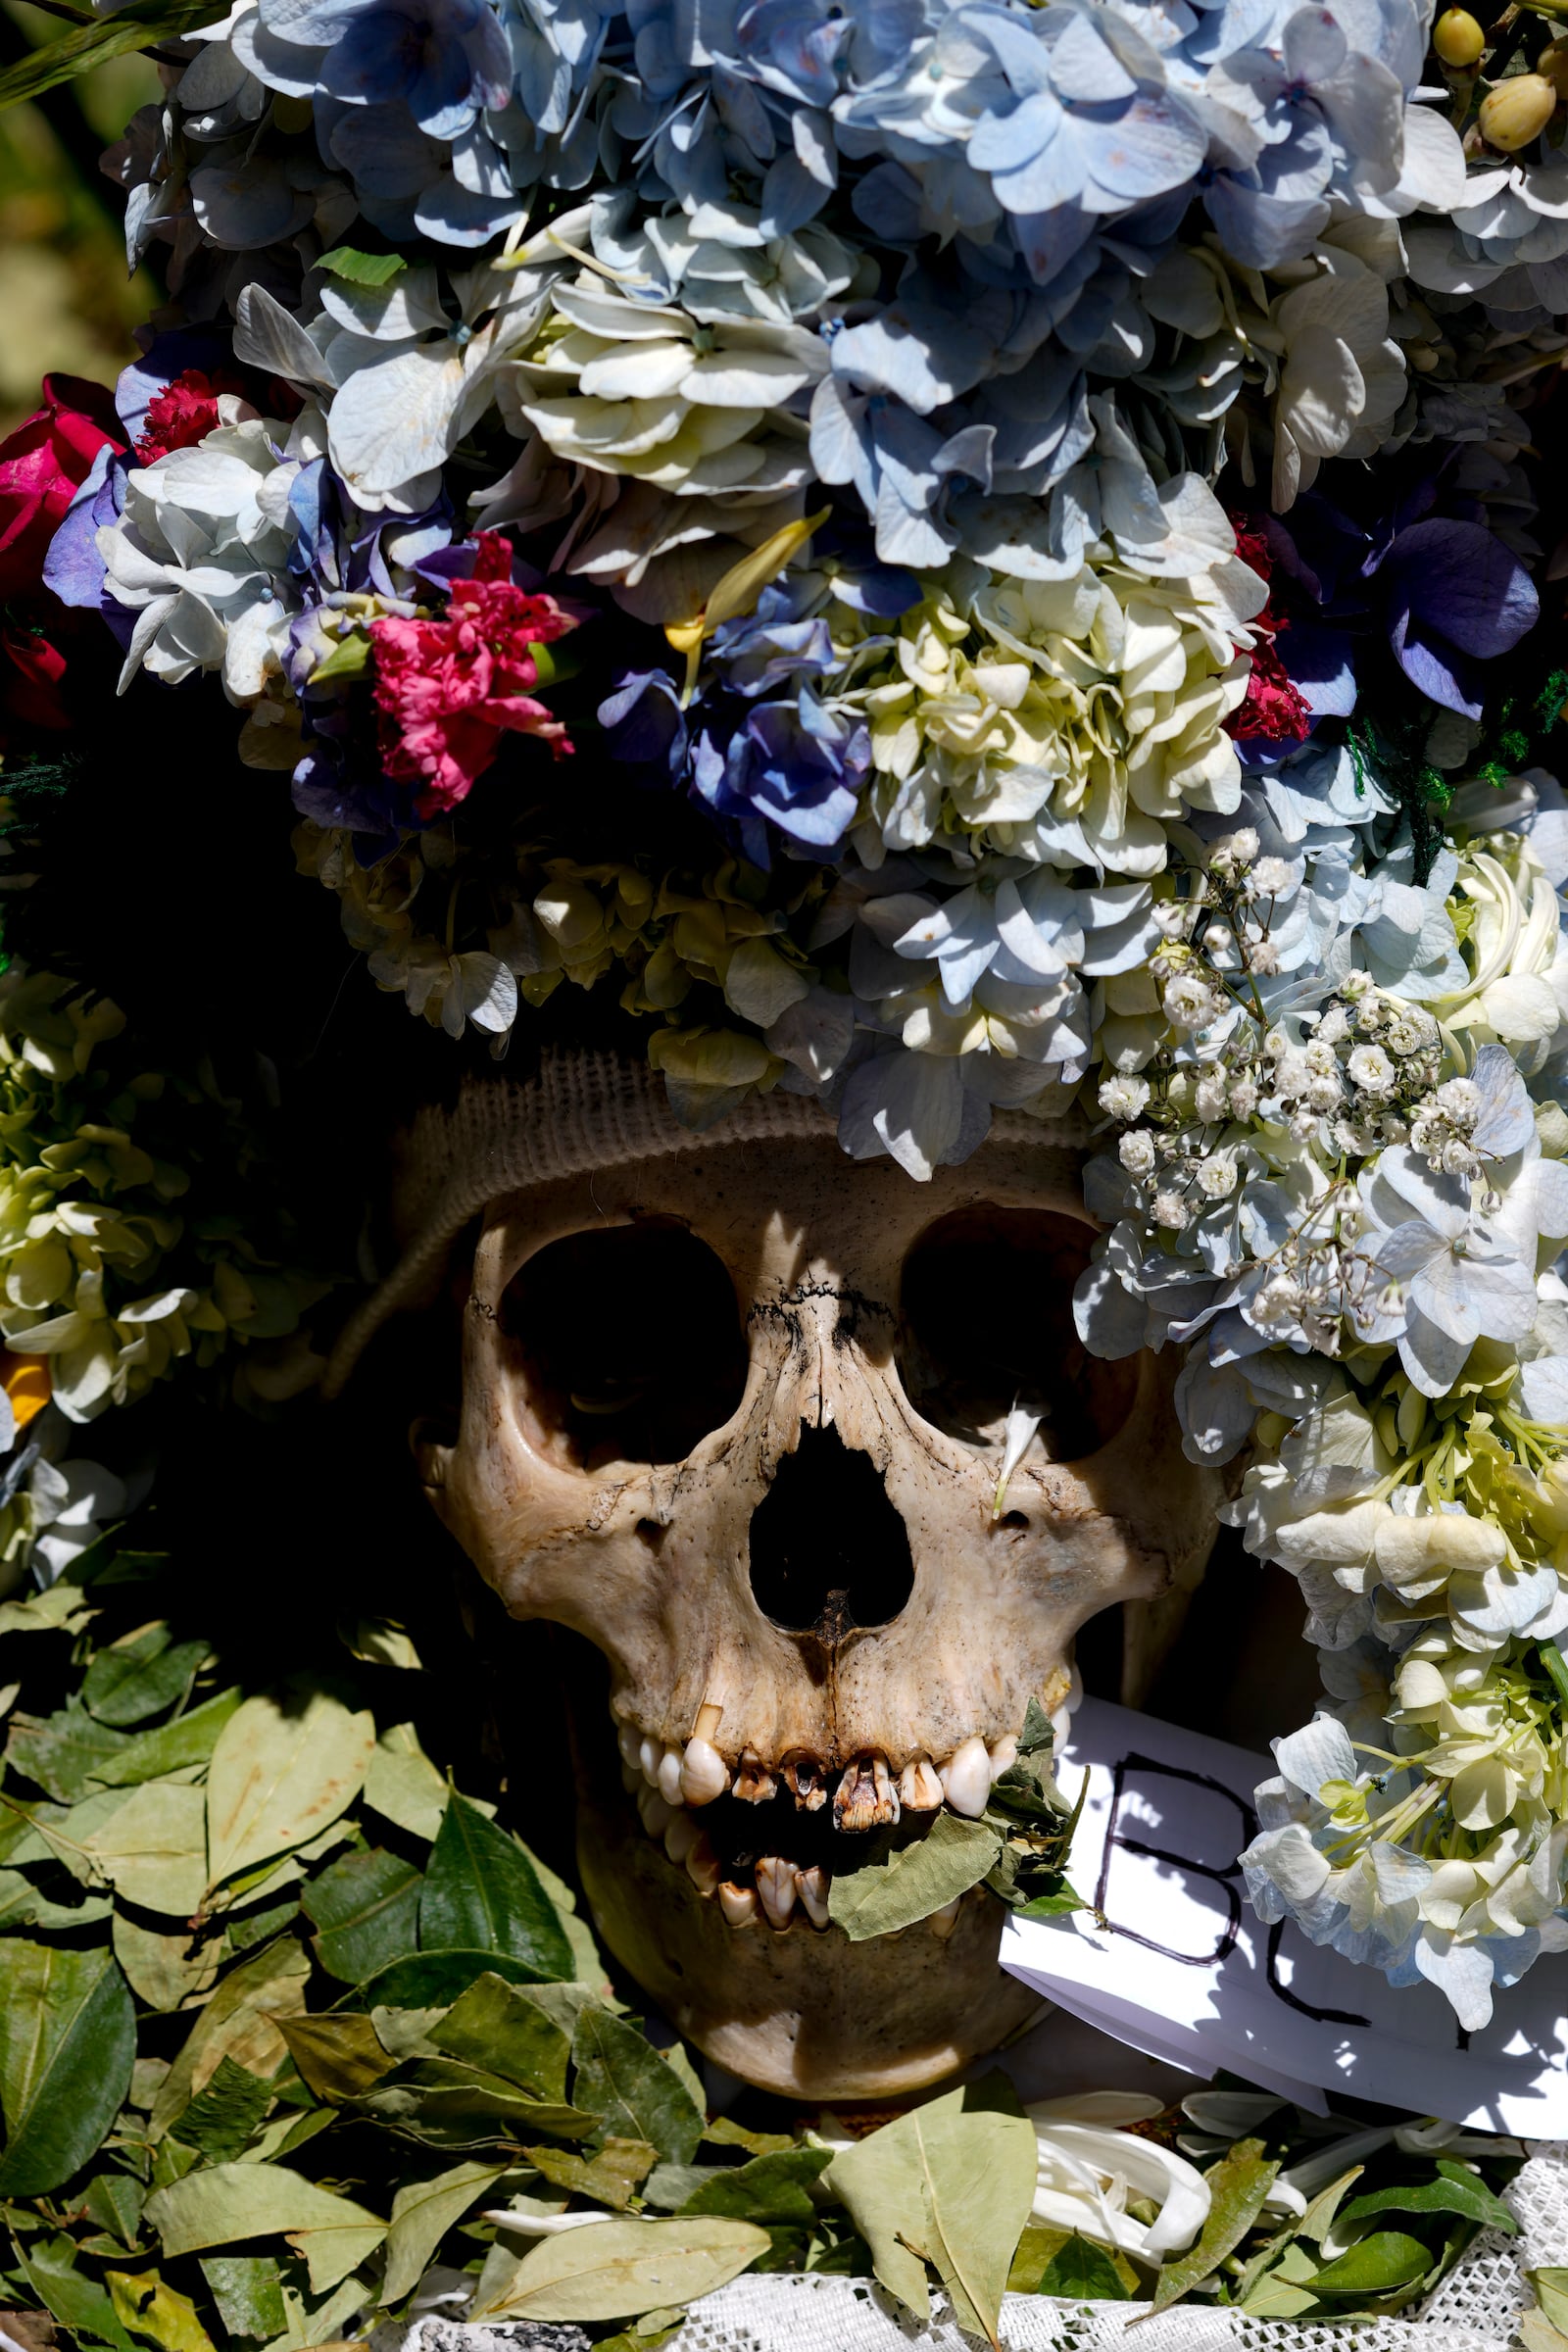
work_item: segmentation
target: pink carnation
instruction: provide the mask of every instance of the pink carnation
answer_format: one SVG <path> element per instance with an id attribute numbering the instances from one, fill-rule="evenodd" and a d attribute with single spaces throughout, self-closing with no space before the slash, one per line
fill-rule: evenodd
<path id="1" fill-rule="evenodd" d="M 538 683 L 533 649 L 572 630 L 577 621 L 547 595 L 530 594 L 513 585 L 511 549 L 498 532 L 479 534 L 473 577 L 452 582 L 447 612 L 441 619 L 381 618 L 372 623 L 383 763 L 388 774 L 401 781 L 424 780 L 416 805 L 422 817 L 459 806 L 497 755 L 504 731 L 526 733 L 548 742 L 557 758 L 573 750 L 563 724 L 552 718 L 545 705 L 524 691 Z"/>

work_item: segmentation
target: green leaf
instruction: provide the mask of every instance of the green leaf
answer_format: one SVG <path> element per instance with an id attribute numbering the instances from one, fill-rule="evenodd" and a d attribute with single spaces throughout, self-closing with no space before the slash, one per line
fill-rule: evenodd
<path id="1" fill-rule="evenodd" d="M 97 1925 L 112 1915 L 113 1903 L 109 1895 L 89 1896 L 77 1903 L 59 1903 L 45 1896 L 22 1871 L 0 1868 L 0 1933 L 9 1934 L 26 1925 L 68 1933 Z"/>
<path id="2" fill-rule="evenodd" d="M 658 2151 L 648 2142 L 611 2136 L 591 2159 L 544 2146 L 528 2146 L 523 2152 L 547 2181 L 570 2194 L 580 2194 L 622 2211 L 658 2162 Z"/>
<path id="3" fill-rule="evenodd" d="M 69 1571 L 51 1587 L 0 1604 L 0 1636 L 42 1631 L 78 1632 L 98 1611 L 88 1602 L 74 1577 Z"/>
<path id="4" fill-rule="evenodd" d="M 1011 2264 L 1006 2284 L 1008 2291 L 1029 2294 L 1052 2290 L 1042 2288 L 1042 2280 L 1054 2258 L 1076 2233 L 1060 2227 L 1040 2225 L 1032 2221 L 1025 2227 Z M 1121 2285 L 1125 2297 L 1131 2299 L 1143 2291 L 1138 2273 L 1125 2252 L 1101 2248 Z"/>
<path id="5" fill-rule="evenodd" d="M 1030 1829 L 1045 1826 L 1059 1832 L 1065 1810 L 1054 1781 L 1054 1732 L 1050 1716 L 1035 1697 L 1030 1696 L 1014 1761 L 994 1781 L 987 1808 Z"/>
<path id="6" fill-rule="evenodd" d="M 384 1666 L 403 1671 L 421 1671 L 422 1663 L 412 1636 L 398 1620 L 372 1615 L 338 1625 L 339 1638 L 353 1656 L 367 1664 Z M 313 674 L 313 679 L 328 673 L 335 665 L 335 657 L 329 657 L 325 669 L 319 668 Z M 369 647 L 367 643 L 365 660 L 368 658 Z M 339 641 L 341 650 L 347 641 Z"/>
<path id="7" fill-rule="evenodd" d="M 416 1949 L 421 1874 L 411 1865 L 378 1847 L 351 1854 L 330 1865 L 311 1882 L 300 1900 L 318 1932 L 312 1941 L 318 1960 L 330 1975 L 357 1984 Z"/>
<path id="8" fill-rule="evenodd" d="M 155 2270 L 136 2275 L 112 2271 L 105 2274 L 115 2311 L 124 2327 L 149 2339 L 164 2352 L 217 2352 L 190 2299 L 163 2280 Z"/>
<path id="9" fill-rule="evenodd" d="M 390 2082 L 368 2090 L 359 2104 L 437 2145 L 478 2146 L 494 2141 L 504 2129 L 507 2138 L 541 2132 L 580 2139 L 595 2131 L 600 2119 L 569 2105 L 533 2099 L 501 2077 L 452 2059 L 416 2059 Z"/>
<path id="10" fill-rule="evenodd" d="M 662 2212 L 674 2213 L 679 2211 L 696 2191 L 729 2168 L 713 2164 L 678 2164 L 661 2162 L 648 2177 L 642 2192 L 645 2203 Z"/>
<path id="11" fill-rule="evenodd" d="M 86 1796 L 100 1766 L 111 1763 L 129 1743 L 125 1736 L 94 1720 L 74 1692 L 63 1709 L 43 1720 L 21 1716 L 14 1720 L 6 1745 L 6 1761 L 61 1802 L 74 1803 Z"/>
<path id="12" fill-rule="evenodd" d="M 352 1711 L 324 1690 L 311 1689 L 278 1700 L 266 1695 L 245 1700 L 222 1729 L 214 1750 L 208 1775 L 207 1809 L 210 1883 L 215 1887 L 255 1866 L 306 1844 L 339 1818 L 361 1789 L 375 1743 L 374 1719 L 368 1711 Z"/>
<path id="13" fill-rule="evenodd" d="M 307 683 L 313 686 L 338 678 L 353 678 L 363 675 L 369 665 L 373 649 L 368 635 L 358 631 L 352 631 L 339 637 L 333 648 L 311 672 Z M 364 1657 L 366 1652 L 356 1646 L 354 1654 Z M 402 1664 L 405 1660 L 395 1659 L 388 1662 Z M 412 1663 L 418 1664 L 416 1656 Z"/>
<path id="14" fill-rule="evenodd" d="M 566 2033 L 527 1992 L 487 1970 L 462 1995 L 428 2036 L 435 2048 L 457 2059 L 489 2069 L 543 2099 L 564 2102 L 566 2092 L 566 2071 L 572 2043 Z"/>
<path id="15" fill-rule="evenodd" d="M 1376 2296 L 1418 2280 L 1434 2266 L 1434 2254 L 1422 2241 L 1399 2230 L 1373 2231 L 1348 2248 L 1346 2253 L 1317 2270 L 1310 2283 L 1314 2294 Z"/>
<path id="16" fill-rule="evenodd" d="M 287 2054 L 276 2019 L 299 2014 L 304 2004 L 304 1985 L 310 1972 L 310 1956 L 292 1936 L 283 1936 L 248 1956 L 230 1971 L 198 2014 L 187 2038 L 157 2092 L 148 2127 L 150 2138 L 160 2140 L 196 2093 L 206 2087 L 224 2054 L 256 2074 L 270 2074 Z"/>
<path id="17" fill-rule="evenodd" d="M 1269 2316 L 1292 2316 L 1301 2305 L 1289 2299 L 1300 2282 L 1314 2275 L 1319 2258 L 1308 2251 L 1308 2244 L 1319 2245 L 1328 2234 L 1346 2195 L 1365 2168 L 1355 2164 L 1317 2193 L 1300 2216 L 1289 2220 L 1250 2256 L 1231 2291 L 1233 2301 L 1250 2310 L 1260 2310 Z"/>
<path id="18" fill-rule="evenodd" d="M 1296 2226 L 1296 2234 L 1318 2244 L 1327 2236 L 1346 2194 L 1366 2168 L 1356 2164 L 1316 2194 Z"/>
<path id="19" fill-rule="evenodd" d="M 471 2315 L 475 2319 L 518 2318 L 586 2322 L 632 2318 L 649 2311 L 687 2304 L 726 2283 L 771 2247 L 767 2232 L 752 2224 L 718 2218 L 662 2221 L 612 2220 L 544 2237 L 516 2267 L 499 2296 Z"/>
<path id="20" fill-rule="evenodd" d="M 405 1721 L 381 1730 L 367 1775 L 364 1793 L 366 1803 L 396 1826 L 428 1842 L 436 1839 L 450 1792 L 448 1785 L 422 1750 L 413 1724 Z"/>
<path id="21" fill-rule="evenodd" d="M 209 1762 L 220 1732 L 242 1702 L 238 1688 L 222 1692 L 168 1724 L 120 1742 L 108 1760 L 94 1767 L 91 1777 L 96 1785 L 107 1788 L 126 1787 Z"/>
<path id="22" fill-rule="evenodd" d="M 986 1878 L 987 1886 L 1016 1910 L 1028 1909 L 1031 1916 L 1048 1917 L 1079 1906 L 1077 1897 L 1061 1884 L 1061 1874 L 1089 1784 L 1085 1774 L 1077 1804 L 1069 1814 L 1054 1780 L 1054 1736 L 1051 1720 L 1036 1698 L 1030 1699 L 1015 1760 L 994 1783 L 984 1815 L 986 1825 L 999 1831 L 1004 1840 L 995 1868 Z"/>
<path id="23" fill-rule="evenodd" d="M 854 1942 L 899 1932 L 928 1917 L 983 1880 L 998 1860 L 1003 1844 L 995 1830 L 956 1814 L 942 1811 L 922 1839 L 890 1853 L 883 1862 L 833 1875 L 828 1896 L 830 1917 Z"/>
<path id="24" fill-rule="evenodd" d="M 226 2163 L 239 2156 L 270 2108 L 273 2094 L 270 2083 L 235 2063 L 225 2053 L 205 2089 L 189 2103 L 177 2121 L 176 2137 L 214 2163 Z"/>
<path id="25" fill-rule="evenodd" d="M 681 2213 L 725 2215 L 774 2226 L 812 2226 L 817 2211 L 808 2192 L 832 2160 L 832 2150 L 794 2146 L 759 2156 L 737 2167 L 726 2168 L 703 2183 L 680 2207 Z"/>
<path id="26" fill-rule="evenodd" d="M 161 1626 L 99 1652 L 88 1668 L 82 1684 L 82 1696 L 89 1711 L 103 1724 L 122 1727 L 135 1724 L 170 1707 L 186 1692 L 209 1651 L 209 1645 L 201 1640 L 171 1646 L 168 1627 Z"/>
<path id="27" fill-rule="evenodd" d="M 510 2165 L 467 2161 L 425 2180 L 404 2182 L 394 2198 L 386 2245 L 386 2270 L 378 2300 L 385 2309 L 397 2306 L 415 2289 L 448 2230 L 460 2222 L 477 2200 L 506 2177 Z"/>
<path id="28" fill-rule="evenodd" d="M 145 2185 L 128 2173 L 107 2171 L 96 2176 L 81 2196 L 81 2207 L 99 2229 L 117 2239 L 127 2252 L 135 2247 L 140 2234 L 140 2219 L 146 2193 Z"/>
<path id="29" fill-rule="evenodd" d="M 573 2036 L 574 2101 L 603 2117 L 606 2133 L 649 2142 L 667 2160 L 683 2163 L 692 2161 L 707 2120 L 683 2083 L 634 2026 L 600 2006 L 582 2011 Z"/>
<path id="30" fill-rule="evenodd" d="M 1045 2267 L 1035 2291 L 1043 2295 L 1077 2301 L 1124 2301 L 1132 2298 L 1107 2250 L 1074 2232 L 1069 2236 Z"/>
<path id="31" fill-rule="evenodd" d="M 573 1973 L 571 1948 L 555 1910 L 541 1886 L 525 1849 L 456 1791 L 448 1803 L 432 1849 L 419 1903 L 418 1920 L 420 1947 L 427 1951 L 480 1948 L 508 1955 L 539 1979 L 569 1979 Z"/>
<path id="32" fill-rule="evenodd" d="M 80 1850 L 84 1841 L 104 1827 L 126 1798 L 120 1790 L 96 1790 L 82 1801 L 66 1809 L 43 1802 L 19 1807 L 17 1814 L 6 1816 L 7 1826 L 18 1825 L 20 1832 L 10 1857 L 20 1865 L 45 1861 L 56 1862 L 80 1884 L 97 1889 L 104 1886 L 103 1872 L 95 1857 Z M 24 1821 L 32 1825 L 32 1834 L 20 1826 Z"/>
<path id="33" fill-rule="evenodd" d="M 1525 2275 L 1547 2321 L 1556 2327 L 1568 2332 L 1568 2269 L 1549 2266 L 1527 2271 Z"/>
<path id="34" fill-rule="evenodd" d="M 703 2136 L 704 2143 L 738 2147 L 755 2156 L 787 2152 L 799 2144 L 792 2134 L 785 2132 L 767 2132 L 751 2130 L 727 2116 L 717 2116 L 706 2127 Z"/>
<path id="35" fill-rule="evenodd" d="M 356 1995 L 367 2012 L 381 2007 L 407 2009 L 443 2009 L 454 2005 L 479 1977 L 492 1972 L 511 1982 L 533 1982 L 528 1965 L 493 1950 L 455 1950 L 420 1953 L 397 1960 L 359 1987 Z"/>
<path id="36" fill-rule="evenodd" d="M 217 1936 L 195 1936 L 184 1927 L 170 1935 L 161 1934 L 116 1912 L 112 1932 L 114 1953 L 137 1997 L 153 2010 L 167 2014 L 201 1998 L 215 1984 L 223 1956 L 220 1939 Z"/>
<path id="37" fill-rule="evenodd" d="M 277 2262 L 273 2257 L 210 2255 L 200 2260 L 199 2267 L 215 2302 L 224 2328 L 231 2336 L 258 2341 L 267 2341 L 284 2332 L 286 2322 Z"/>
<path id="38" fill-rule="evenodd" d="M 224 1913 L 222 1923 L 222 1951 L 225 1959 L 233 1958 L 278 1935 L 300 1916 L 300 1905 L 296 1900 L 286 1897 L 280 1901 L 241 1912 L 231 1910 Z"/>
<path id="39" fill-rule="evenodd" d="M 1018 2109 L 1010 2084 L 995 2074 L 899 2118 L 834 2157 L 824 2183 L 843 2202 L 871 2252 L 877 2278 L 922 2322 L 930 2315 L 924 2266 L 929 2261 L 938 2270 L 961 2327 L 996 2343 L 1002 2296 L 1013 2255 L 1033 2202 L 1038 2157 L 1033 2128 Z"/>
<path id="40" fill-rule="evenodd" d="M 169 41 L 174 41 L 215 21 L 223 13 L 217 0 L 193 0 L 191 5 L 173 5 L 144 13 L 129 9 L 109 20 L 74 28 L 0 74 L 0 111 L 35 98 L 62 82 L 76 77 L 108 60 Z"/>
<path id="41" fill-rule="evenodd" d="M 575 1891 L 536 1855 L 531 1856 L 535 1873 L 546 1895 L 555 1910 L 572 1952 L 572 1978 L 603 1987 L 607 1971 L 590 1924 L 577 1914 Z M 680 2043 L 673 2043 L 665 2053 L 667 2062 L 678 2065 L 684 2062 Z"/>
<path id="42" fill-rule="evenodd" d="M 161 2236 L 166 2256 L 172 2257 L 241 2240 L 280 2233 L 307 2262 L 312 2289 L 318 2293 L 338 2283 L 382 2242 L 388 2226 L 362 2206 L 334 2194 L 283 2166 L 264 2163 L 232 2163 L 198 2170 L 157 2191 L 147 2200 L 146 2219 Z"/>
<path id="43" fill-rule="evenodd" d="M 80 2342 L 108 2344 L 118 2352 L 133 2352 L 132 2340 L 125 2332 L 103 2286 L 76 2266 L 76 2249 L 69 2238 L 63 2236 L 16 2242 L 19 2265 L 33 2292 L 56 2321 Z"/>
<path id="44" fill-rule="evenodd" d="M 1344 2220 L 1351 2223 L 1376 2213 L 1394 2211 L 1421 2214 L 1445 2212 L 1456 2214 L 1513 2236 L 1520 2227 L 1507 2206 L 1475 2175 L 1455 2165 L 1439 2161 L 1439 2177 L 1411 2185 L 1387 2188 L 1358 2197 L 1345 2209 Z"/>
<path id="45" fill-rule="evenodd" d="M 1209 2276 L 1242 2241 L 1254 2223 L 1280 2166 L 1264 2158 L 1261 2140 L 1247 2139 L 1236 2142 L 1204 2176 L 1210 2190 L 1210 2211 L 1197 2242 L 1188 2252 L 1167 2261 L 1155 2281 L 1152 2309 L 1156 2312 L 1169 2307 Z"/>
<path id="46" fill-rule="evenodd" d="M 202 1790 L 177 1782 L 156 1781 L 135 1788 L 118 1803 L 104 1824 L 79 1841 L 122 1897 L 147 1910 L 186 1919 L 199 1910 L 207 1884 L 206 1802 Z"/>
<path id="47" fill-rule="evenodd" d="M 126 2097 L 135 2051 L 135 2013 L 124 1980 L 107 1948 L 77 1951 L 8 1937 L 0 1941 L 0 2094 L 8 2139 L 0 2163 L 0 2195 L 39 2195 L 66 2182 L 102 2144 Z"/>
<path id="48" fill-rule="evenodd" d="M 303 2015 L 279 2020 L 277 2024 L 301 2076 L 317 2096 L 334 2104 L 358 2098 L 390 2072 L 395 2062 L 379 2041 L 368 2015 L 337 2013 L 325 2016 Z"/>
<path id="49" fill-rule="evenodd" d="M 1014 1905 L 1014 1915 L 1020 1919 L 1045 1919 L 1063 1915 L 1087 1908 L 1083 1898 L 1064 1885 L 1060 1889 Z"/>
<path id="50" fill-rule="evenodd" d="M 395 253 L 373 254 L 348 246 L 338 246 L 318 258 L 316 267 L 353 284 L 377 288 L 386 285 L 407 267 L 406 259 Z"/>

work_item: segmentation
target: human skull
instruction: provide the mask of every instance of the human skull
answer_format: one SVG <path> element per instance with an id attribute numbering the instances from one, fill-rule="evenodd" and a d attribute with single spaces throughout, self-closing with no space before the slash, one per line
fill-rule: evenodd
<path id="1" fill-rule="evenodd" d="M 1035 1695 L 1052 1712 L 1067 1700 L 1076 1629 L 1112 1603 L 1130 1604 L 1123 1696 L 1134 1696 L 1173 1603 L 1200 1576 L 1212 1537 L 1217 1481 L 1183 1458 L 1163 1356 L 1099 1363 L 1075 1340 L 1070 1294 L 1090 1243 L 1074 1150 L 1015 1117 L 969 1158 L 917 1186 L 890 1159 L 853 1163 L 803 1102 L 769 1139 L 726 1128 L 497 1191 L 484 1207 L 465 1317 L 463 1404 L 455 1443 L 416 1445 L 435 1508 L 513 1614 L 574 1628 L 608 1659 L 611 1724 L 578 1725 L 579 1861 L 600 1933 L 675 2026 L 715 2060 L 759 2085 L 809 2099 L 879 2098 L 932 2082 L 1004 2037 L 1035 1998 L 997 1966 L 1004 1906 L 983 1890 L 902 1935 L 854 1942 L 827 1916 L 831 1876 L 864 1857 L 874 1829 L 923 1835 L 942 1806 L 978 1816 Z M 1014 1404 L 1042 1416 L 1037 1437 L 999 1494 L 1004 1428 Z"/>

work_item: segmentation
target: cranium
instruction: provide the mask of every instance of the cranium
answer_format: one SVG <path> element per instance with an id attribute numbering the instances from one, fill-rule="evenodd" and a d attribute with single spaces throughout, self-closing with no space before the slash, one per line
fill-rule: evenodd
<path id="1" fill-rule="evenodd" d="M 919 1835 L 946 1805 L 977 1815 L 1035 1694 L 1052 1711 L 1067 1699 L 1076 1629 L 1112 1603 L 1133 1604 L 1125 1657 L 1135 1687 L 1175 1596 L 1200 1575 L 1214 1525 L 1215 1481 L 1182 1456 L 1164 1357 L 1097 1364 L 1074 1339 L 1070 1292 L 1090 1243 L 1072 1143 L 1014 1116 L 965 1161 L 917 1186 L 891 1160 L 852 1163 L 814 1103 L 775 1098 L 702 1138 L 686 1133 L 629 1073 L 595 1078 L 588 1119 L 558 1065 L 540 1093 L 445 1132 L 443 1177 L 419 1196 L 427 1235 L 405 1265 L 406 1292 L 464 1215 L 482 1209 L 464 1324 L 464 1400 L 455 1444 L 416 1446 L 435 1508 L 513 1614 L 572 1627 L 608 1660 L 610 1719 L 579 1727 L 579 1862 L 601 1934 L 674 2024 L 716 2060 L 760 2085 L 814 2098 L 879 2097 L 929 2082 L 1004 2037 L 1031 2001 L 996 1963 L 1004 1908 L 983 1889 L 900 1936 L 852 1943 L 826 1914 L 830 1876 L 865 1855 L 865 1831 L 897 1821 Z M 1038 1436 L 998 1498 L 1003 1429 L 1013 1402 L 1044 1414 Z"/>

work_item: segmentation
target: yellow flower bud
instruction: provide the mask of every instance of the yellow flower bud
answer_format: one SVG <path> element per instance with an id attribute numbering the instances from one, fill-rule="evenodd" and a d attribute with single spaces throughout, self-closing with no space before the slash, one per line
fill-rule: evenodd
<path id="1" fill-rule="evenodd" d="M 1482 26 L 1467 10 L 1449 7 L 1438 20 L 1433 34 L 1433 45 L 1439 58 L 1452 68 L 1467 68 L 1476 64 L 1483 55 L 1486 44 Z"/>
<path id="2" fill-rule="evenodd" d="M 1550 83 L 1560 99 L 1568 98 L 1568 38 L 1553 42 L 1538 60 L 1538 73 Z"/>
<path id="3" fill-rule="evenodd" d="M 1551 81 L 1541 74 L 1524 74 L 1510 77 L 1494 88 L 1481 105 L 1478 123 L 1485 139 L 1493 147 L 1506 153 L 1514 153 L 1533 142 L 1550 122 L 1557 104 L 1557 93 Z"/>

